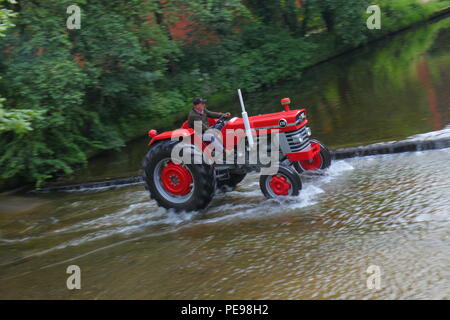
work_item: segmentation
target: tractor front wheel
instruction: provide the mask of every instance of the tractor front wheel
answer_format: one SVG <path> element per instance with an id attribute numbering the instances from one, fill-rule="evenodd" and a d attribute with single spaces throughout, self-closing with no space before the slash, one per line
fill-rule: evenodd
<path id="1" fill-rule="evenodd" d="M 293 162 L 293 165 L 296 171 L 300 174 L 305 171 L 316 170 L 323 170 L 328 168 L 331 164 L 332 156 L 329 150 L 324 144 L 317 140 L 311 140 L 312 143 L 320 143 L 320 150 L 311 160 L 297 161 Z"/>
<path id="2" fill-rule="evenodd" d="M 295 172 L 290 167 L 284 166 L 280 166 L 277 174 L 270 176 L 265 175 L 261 175 L 260 180 L 260 187 L 262 191 L 266 198 L 273 198 L 281 196 L 297 196 L 302 188 L 302 184 L 299 175 Z"/>

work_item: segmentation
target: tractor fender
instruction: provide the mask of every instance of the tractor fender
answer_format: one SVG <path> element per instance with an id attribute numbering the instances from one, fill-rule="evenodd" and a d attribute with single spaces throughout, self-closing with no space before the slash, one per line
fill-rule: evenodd
<path id="1" fill-rule="evenodd" d="M 150 146 L 158 141 L 165 140 L 170 140 L 173 138 L 177 138 L 182 137 L 191 136 L 194 134 L 194 130 L 190 128 L 186 128 L 188 129 L 179 129 L 162 133 L 153 137 L 148 146 Z"/>

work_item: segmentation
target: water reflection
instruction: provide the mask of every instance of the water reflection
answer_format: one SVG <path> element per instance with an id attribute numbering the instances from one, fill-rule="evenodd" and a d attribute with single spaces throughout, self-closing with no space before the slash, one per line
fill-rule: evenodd
<path id="1" fill-rule="evenodd" d="M 314 67 L 304 73 L 301 81 L 297 83 L 289 82 L 263 92 L 247 94 L 248 111 L 253 114 L 272 112 L 279 109 L 279 97 L 290 96 L 295 103 L 308 109 L 314 135 L 332 147 L 355 146 L 377 141 L 398 140 L 413 134 L 441 129 L 450 122 L 449 98 L 448 89 L 450 82 L 448 74 L 450 63 L 450 51 L 448 45 L 450 18 L 439 21 L 373 44 L 367 47 Z M 234 105 L 234 112 L 240 112 L 235 96 L 221 102 L 221 108 L 230 105 Z"/>

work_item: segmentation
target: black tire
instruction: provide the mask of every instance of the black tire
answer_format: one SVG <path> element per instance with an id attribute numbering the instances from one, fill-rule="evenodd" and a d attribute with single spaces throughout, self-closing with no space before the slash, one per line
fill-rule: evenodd
<path id="1" fill-rule="evenodd" d="M 311 139 L 310 141 L 315 143 L 319 143 L 321 148 L 319 153 L 322 161 L 320 168 L 317 170 L 323 170 L 329 168 L 331 164 L 332 159 L 332 155 L 328 148 L 322 143 L 321 142 L 317 140 Z M 294 161 L 292 164 L 296 171 L 300 174 L 307 170 L 303 168 L 299 161 Z"/>
<path id="2" fill-rule="evenodd" d="M 155 180 L 158 180 L 158 174 L 157 170 L 164 161 L 171 158 L 172 149 L 180 142 L 176 141 L 167 140 L 158 143 L 150 148 L 143 161 L 143 178 L 146 188 L 150 193 L 150 197 L 156 201 L 159 206 L 177 211 L 191 211 L 204 209 L 211 201 L 215 192 L 215 180 L 213 168 L 209 165 L 204 163 L 200 164 L 184 164 L 183 166 L 189 170 L 192 176 L 193 184 L 191 192 L 187 196 L 179 197 L 172 194 L 172 198 L 177 200 L 172 202 L 168 190 L 161 190 L 161 185 L 155 184 Z"/>
<path id="3" fill-rule="evenodd" d="M 260 188 L 262 192 L 266 198 L 273 198 L 278 196 L 284 196 L 280 195 L 275 194 L 275 191 L 271 189 L 270 184 L 272 178 L 276 176 L 280 176 L 285 178 L 286 182 L 288 182 L 291 186 L 288 192 L 285 196 L 295 196 L 299 195 L 299 191 L 302 189 L 302 185 L 301 180 L 299 176 L 292 168 L 287 166 L 281 165 L 279 168 L 277 175 L 272 176 L 262 175 L 260 177 Z"/>
<path id="4" fill-rule="evenodd" d="M 232 190 L 245 178 L 246 174 L 246 173 L 241 174 L 237 173 L 230 173 L 230 178 L 225 180 L 218 180 L 217 183 L 218 188 L 219 188 L 223 191 L 227 191 Z"/>

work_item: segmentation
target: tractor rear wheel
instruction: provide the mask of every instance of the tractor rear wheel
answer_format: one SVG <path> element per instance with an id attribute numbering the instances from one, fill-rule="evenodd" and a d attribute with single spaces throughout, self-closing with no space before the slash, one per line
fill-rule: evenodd
<path id="1" fill-rule="evenodd" d="M 322 143 L 320 141 L 312 139 L 311 142 L 320 144 L 320 151 L 312 159 L 303 161 L 296 161 L 292 163 L 296 171 L 300 174 L 305 171 L 316 170 L 320 170 L 327 169 L 331 164 L 332 155 L 328 148 Z"/>
<path id="2" fill-rule="evenodd" d="M 261 190 L 266 197 L 267 198 L 272 198 L 282 196 L 297 196 L 302 188 L 301 180 L 298 174 L 290 167 L 281 165 L 276 175 L 269 176 L 265 175 L 261 175 L 260 180 L 260 186 Z"/>
<path id="3" fill-rule="evenodd" d="M 192 164 L 176 163 L 172 161 L 171 156 L 172 150 L 178 142 L 167 140 L 158 143 L 151 148 L 146 155 L 143 164 L 143 177 L 146 189 L 150 192 L 150 197 L 156 201 L 158 205 L 168 209 L 173 209 L 177 211 L 191 211 L 204 209 L 211 201 L 215 192 L 215 180 L 213 168 L 209 165 L 204 163 L 200 164 Z"/>

